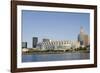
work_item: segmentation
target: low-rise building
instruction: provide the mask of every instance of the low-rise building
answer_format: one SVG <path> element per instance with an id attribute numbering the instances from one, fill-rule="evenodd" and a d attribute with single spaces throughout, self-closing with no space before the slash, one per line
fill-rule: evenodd
<path id="1" fill-rule="evenodd" d="M 27 42 L 22 42 L 22 48 L 27 48 Z"/>
<path id="2" fill-rule="evenodd" d="M 77 41 L 71 41 L 69 40 L 65 41 L 67 40 L 61 41 L 63 40 L 58 41 L 54 41 L 50 40 L 52 41 L 42 42 L 41 44 L 37 45 L 38 49 L 40 46 L 41 50 L 66 50 L 70 49 L 79 48 L 80 47 L 80 43 Z"/>

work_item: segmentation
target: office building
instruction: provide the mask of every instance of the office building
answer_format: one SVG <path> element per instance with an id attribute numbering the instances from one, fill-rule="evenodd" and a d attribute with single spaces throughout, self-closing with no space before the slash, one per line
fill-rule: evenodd
<path id="1" fill-rule="evenodd" d="M 27 42 L 22 42 L 22 48 L 27 48 Z"/>
<path id="2" fill-rule="evenodd" d="M 89 39 L 88 35 L 85 35 L 84 38 L 84 44 L 85 46 L 89 46 L 90 42 L 89 44 Z"/>
<path id="3" fill-rule="evenodd" d="M 82 26 L 80 29 L 80 32 L 78 36 L 78 41 L 80 42 L 80 46 L 84 46 L 85 47 L 89 45 L 89 37 L 88 36 L 84 31 Z"/>
<path id="4" fill-rule="evenodd" d="M 32 45 L 34 49 L 35 48 L 36 48 L 38 41 L 38 37 L 33 37 Z"/>

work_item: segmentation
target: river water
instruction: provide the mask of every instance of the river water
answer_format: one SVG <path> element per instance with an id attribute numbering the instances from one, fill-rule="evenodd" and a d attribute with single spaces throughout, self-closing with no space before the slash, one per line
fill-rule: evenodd
<path id="1" fill-rule="evenodd" d="M 56 61 L 69 60 L 78 60 L 89 59 L 90 57 L 90 53 L 64 53 L 62 54 L 36 54 L 26 55 L 22 55 L 22 62 L 36 62 L 49 61 Z"/>

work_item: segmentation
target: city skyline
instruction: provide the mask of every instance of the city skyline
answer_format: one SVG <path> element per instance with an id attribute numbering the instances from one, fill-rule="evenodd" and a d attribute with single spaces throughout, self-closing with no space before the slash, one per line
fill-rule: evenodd
<path id="1" fill-rule="evenodd" d="M 63 12 L 55 12 L 39 11 L 34 11 L 26 10 L 22 10 L 22 34 L 23 38 L 22 36 L 22 41 L 24 41 L 28 42 L 28 47 L 32 47 L 32 37 L 37 37 L 39 38 L 39 42 L 44 38 L 46 38 L 54 40 L 77 40 L 77 37 L 80 31 L 80 27 L 82 26 L 87 34 L 90 35 L 90 28 L 89 30 L 90 25 L 88 24 L 90 24 L 90 20 L 89 17 L 90 17 L 89 13 L 79 13 Z"/>

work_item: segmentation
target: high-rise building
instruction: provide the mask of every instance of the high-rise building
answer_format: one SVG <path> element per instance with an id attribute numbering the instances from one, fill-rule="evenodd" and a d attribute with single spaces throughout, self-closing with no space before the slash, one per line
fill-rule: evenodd
<path id="1" fill-rule="evenodd" d="M 89 45 L 89 37 L 88 36 L 84 31 L 82 26 L 80 29 L 80 32 L 78 36 L 78 41 L 80 42 L 80 46 L 85 46 Z"/>
<path id="2" fill-rule="evenodd" d="M 80 29 L 80 32 L 78 36 L 78 41 L 80 42 L 80 46 L 81 45 L 85 44 L 83 43 L 84 41 L 84 34 L 85 34 L 82 26 Z"/>
<path id="3" fill-rule="evenodd" d="M 22 48 L 27 48 L 27 42 L 22 42 Z"/>
<path id="4" fill-rule="evenodd" d="M 84 35 L 84 45 L 87 46 L 89 45 L 89 39 L 88 35 Z"/>
<path id="5" fill-rule="evenodd" d="M 38 41 L 38 37 L 33 37 L 32 45 L 34 49 L 35 48 L 36 48 Z"/>

